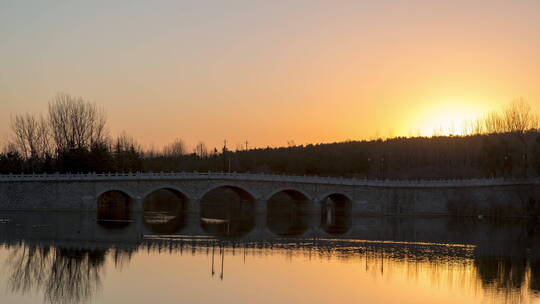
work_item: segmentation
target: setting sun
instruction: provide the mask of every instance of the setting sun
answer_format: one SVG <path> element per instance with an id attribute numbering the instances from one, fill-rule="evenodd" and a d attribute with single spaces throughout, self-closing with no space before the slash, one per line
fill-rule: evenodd
<path id="1" fill-rule="evenodd" d="M 417 126 L 412 135 L 417 135 L 429 137 L 432 136 L 467 135 L 473 132 L 474 124 L 478 119 L 484 116 L 493 109 L 480 102 L 465 102 L 464 99 L 447 99 L 425 105 L 422 111 L 418 111 L 411 120 L 411 126 Z"/>

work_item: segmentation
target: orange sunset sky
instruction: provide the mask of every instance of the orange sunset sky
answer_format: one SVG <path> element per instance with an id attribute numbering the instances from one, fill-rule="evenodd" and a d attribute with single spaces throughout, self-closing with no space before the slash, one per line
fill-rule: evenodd
<path id="1" fill-rule="evenodd" d="M 530 103 L 536 111 L 540 110 L 540 1 L 418 1 L 314 1 L 14 1 L 0 0 L 0 139 L 4 142 L 9 134 L 9 121 L 12 114 L 45 112 L 47 103 L 58 91 L 82 96 L 104 108 L 108 114 L 109 130 L 113 136 L 125 131 L 146 147 L 163 145 L 179 137 L 191 146 L 201 139 L 211 148 L 220 147 L 225 137 L 232 148 L 248 139 L 250 146 L 280 146 L 293 139 L 297 144 L 372 138 L 376 136 L 430 135 L 434 129 L 454 127 L 458 133 L 462 122 L 499 108 L 511 100 L 522 97 Z"/>

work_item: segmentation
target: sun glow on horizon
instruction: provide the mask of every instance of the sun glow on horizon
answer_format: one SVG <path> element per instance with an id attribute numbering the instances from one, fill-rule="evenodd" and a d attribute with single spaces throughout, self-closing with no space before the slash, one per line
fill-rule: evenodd
<path id="1" fill-rule="evenodd" d="M 482 107 L 477 103 L 459 103 L 449 103 L 432 107 L 423 112 L 421 116 L 418 120 L 418 135 L 429 137 L 434 136 L 465 135 L 472 133 L 474 124 L 477 120 L 490 111 Z"/>

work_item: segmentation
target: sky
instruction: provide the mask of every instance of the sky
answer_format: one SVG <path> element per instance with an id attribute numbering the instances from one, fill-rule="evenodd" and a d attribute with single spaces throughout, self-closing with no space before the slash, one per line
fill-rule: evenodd
<path id="1" fill-rule="evenodd" d="M 48 102 L 59 92 L 80 96 L 99 105 L 107 112 L 109 133 L 114 136 L 126 131 L 146 147 L 158 147 L 180 137 L 192 147 L 201 139 L 211 148 L 222 146 L 225 138 L 232 149 L 247 140 L 250 147 L 283 146 L 289 141 L 300 144 L 414 135 L 430 135 L 435 129 L 460 129 L 463 122 L 499 108 L 517 98 L 523 98 L 540 111 L 540 1 L 460 1 L 383 0 L 377 1 L 263 1 L 186 1 L 24 1 L 0 0 L 0 136 L 4 141 L 8 138 L 10 116 L 23 113 L 45 113 Z"/>

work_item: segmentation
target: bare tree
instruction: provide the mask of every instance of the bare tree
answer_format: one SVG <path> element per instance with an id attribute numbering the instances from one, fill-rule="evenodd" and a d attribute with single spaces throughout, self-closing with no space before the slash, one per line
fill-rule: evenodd
<path id="1" fill-rule="evenodd" d="M 244 143 L 240 142 L 238 144 L 237 142 L 235 146 L 236 150 L 236 151 L 240 151 L 244 150 Z"/>
<path id="2" fill-rule="evenodd" d="M 143 155 L 144 153 L 144 157 L 149 158 L 154 158 L 159 156 L 160 154 L 158 150 L 153 143 L 149 148 L 145 149 Z"/>
<path id="3" fill-rule="evenodd" d="M 132 136 L 128 135 L 125 131 L 118 136 L 114 142 L 114 146 L 112 150 L 116 152 L 116 153 L 128 151 L 134 151 L 142 154 L 142 147 Z"/>
<path id="4" fill-rule="evenodd" d="M 17 148 L 13 142 L 9 142 L 2 146 L 2 150 L 1 153 L 4 154 L 8 155 L 6 154 L 16 153 L 20 155 L 20 153 Z"/>
<path id="5" fill-rule="evenodd" d="M 106 118 L 104 112 L 98 109 L 96 105 L 87 101 L 80 97 L 73 97 L 64 93 L 60 93 L 49 103 L 48 112 L 48 118 L 52 136 L 56 146 L 57 151 L 72 149 L 89 149 L 93 144 L 104 142 L 106 136 L 105 132 Z"/>
<path id="6" fill-rule="evenodd" d="M 523 170 L 523 177 L 527 177 L 530 159 L 528 155 L 529 151 L 529 142 L 531 139 L 527 134 L 530 130 L 538 129 L 539 125 L 539 120 L 538 116 L 527 102 L 522 99 L 517 99 L 510 103 L 500 112 L 492 112 L 487 115 L 476 124 L 482 127 L 480 129 L 482 134 L 497 134 L 501 136 L 505 133 L 509 133 L 519 140 L 522 146 L 521 154 L 520 157 Z"/>
<path id="7" fill-rule="evenodd" d="M 208 152 L 207 147 L 205 143 L 201 141 L 199 141 L 195 147 L 195 154 L 202 158 L 204 158 L 208 156 Z"/>
<path id="8" fill-rule="evenodd" d="M 540 121 L 538 116 L 527 102 L 522 99 L 518 99 L 508 104 L 502 111 L 498 112 L 498 111 L 489 113 L 482 118 L 477 120 L 474 129 L 476 133 L 490 134 L 511 133 L 515 133 L 522 134 L 533 129 L 538 129 Z"/>
<path id="9" fill-rule="evenodd" d="M 13 145 L 20 154 L 26 158 L 42 158 L 51 152 L 51 145 L 49 128 L 45 119 L 41 116 L 36 116 L 28 114 L 23 115 L 17 115 L 11 118 L 11 129 L 13 133 Z"/>
<path id="10" fill-rule="evenodd" d="M 482 119 L 478 118 L 472 122 L 471 123 L 472 134 L 470 135 L 475 135 L 484 134 L 485 130 L 485 127 L 483 122 Z"/>
<path id="11" fill-rule="evenodd" d="M 501 114 L 497 112 L 491 112 L 486 115 L 483 119 L 483 128 L 484 132 L 488 134 L 495 133 L 504 133 L 505 131 L 504 124 L 504 120 Z"/>
<path id="12" fill-rule="evenodd" d="M 532 139 L 527 137 L 527 132 L 538 128 L 538 118 L 537 114 L 533 112 L 530 105 L 521 98 L 510 103 L 503 111 L 504 122 L 506 131 L 516 135 L 522 145 L 522 150 L 521 161 L 523 172 L 523 177 L 528 177 L 529 159 L 528 155 L 529 149 L 529 145 L 528 141 Z"/>
<path id="13" fill-rule="evenodd" d="M 171 143 L 167 145 L 163 148 L 163 155 L 169 157 L 178 157 L 183 155 L 186 154 L 186 150 L 187 151 L 185 142 L 182 139 L 178 138 Z"/>
<path id="14" fill-rule="evenodd" d="M 538 127 L 538 116 L 533 111 L 528 103 L 521 98 L 514 101 L 506 106 L 503 112 L 503 122 L 505 131 L 507 132 L 524 133 L 530 130 Z"/>

